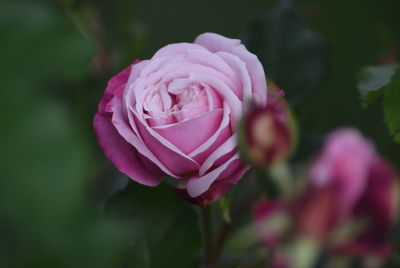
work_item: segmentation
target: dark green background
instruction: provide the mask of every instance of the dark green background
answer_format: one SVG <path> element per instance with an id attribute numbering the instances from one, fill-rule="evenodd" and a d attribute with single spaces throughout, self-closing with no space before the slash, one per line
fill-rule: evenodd
<path id="1" fill-rule="evenodd" d="M 229 37 L 246 39 L 251 35 L 257 40 L 274 40 L 268 33 L 252 29 L 254 18 L 264 17 L 275 5 L 277 1 L 248 1 L 206 0 L 201 1 L 155 0 L 128 1 L 84 0 L 36 1 L 2 0 L 0 4 L 0 168 L 0 267 L 195 267 L 199 264 L 201 241 L 195 211 L 165 186 L 150 189 L 131 182 L 112 167 L 105 159 L 97 144 L 92 128 L 92 119 L 108 79 L 134 60 L 148 58 L 164 45 L 176 42 L 192 42 L 197 35 L 207 31 L 220 33 Z M 288 80 L 288 99 L 300 96 L 301 101 L 293 103 L 301 135 L 299 151 L 295 158 L 296 162 L 308 160 L 325 134 L 341 126 L 355 126 L 376 143 L 378 151 L 400 166 L 400 147 L 392 142 L 384 122 L 379 103 L 367 109 L 362 108 L 357 88 L 357 74 L 362 66 L 382 63 L 385 53 L 392 48 L 398 49 L 400 40 L 400 1 L 396 0 L 299 0 L 294 2 L 296 9 L 296 26 L 309 28 L 322 36 L 323 46 L 309 56 L 318 56 L 319 68 L 313 71 L 320 74 L 314 87 L 303 93 L 300 83 L 297 90 Z M 307 59 L 285 57 L 285 50 L 278 62 L 286 66 L 307 64 Z M 255 40 L 254 46 L 259 53 L 267 53 L 267 47 Z M 267 60 L 260 56 L 267 74 L 278 71 L 268 67 Z M 281 72 L 279 81 L 287 74 Z"/>

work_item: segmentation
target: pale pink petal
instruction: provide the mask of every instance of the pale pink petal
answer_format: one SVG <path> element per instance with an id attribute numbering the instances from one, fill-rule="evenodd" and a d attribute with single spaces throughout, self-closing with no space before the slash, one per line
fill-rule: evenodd
<path id="1" fill-rule="evenodd" d="M 220 35 L 213 33 L 205 33 L 200 35 L 196 38 L 195 43 L 205 47 L 210 51 L 215 53 L 216 52 L 224 51 L 233 54 L 237 56 L 245 62 L 249 73 L 251 78 L 253 91 L 258 95 L 262 103 L 266 103 L 267 95 L 267 84 L 263 67 L 257 57 L 257 56 L 251 53 L 242 45 L 240 40 L 234 39 L 230 39 Z"/>
<path id="2" fill-rule="evenodd" d="M 126 83 L 125 92 L 133 82 L 140 77 L 140 75 L 143 69 L 151 63 L 149 60 L 144 60 L 132 65 L 129 76 L 129 78 Z M 125 95 L 127 93 L 124 93 L 124 94 Z"/>
<path id="3" fill-rule="evenodd" d="M 201 83 L 204 83 L 210 85 L 222 98 L 228 104 L 231 111 L 231 124 L 234 129 L 239 121 L 242 115 L 243 103 L 239 99 L 225 83 L 219 79 L 215 77 L 205 75 L 196 73 L 191 73 L 189 77 Z"/>
<path id="4" fill-rule="evenodd" d="M 151 152 L 153 152 L 160 161 L 162 163 L 174 174 L 181 174 L 185 173 L 194 172 L 199 169 L 199 165 L 192 159 L 185 154 L 178 148 L 160 135 L 154 130 L 148 126 L 144 119 L 138 117 L 138 115 L 133 111 L 133 116 L 135 123 L 144 142 L 147 146 Z"/>
<path id="5" fill-rule="evenodd" d="M 220 198 L 235 184 L 242 178 L 249 168 L 248 166 L 241 165 L 238 169 L 232 172 L 228 177 L 215 181 L 206 192 L 194 199 L 191 199 L 191 201 L 196 203 L 203 207 L 212 202 Z M 235 160 L 236 163 L 240 160 Z"/>
<path id="6" fill-rule="evenodd" d="M 223 117 L 219 127 L 212 136 L 209 137 L 204 143 L 199 146 L 189 154 L 189 157 L 196 159 L 197 163 L 201 163 L 215 150 L 233 134 L 230 128 L 230 110 L 227 103 L 224 101 Z M 204 155 L 203 153 L 207 151 Z"/>
<path id="7" fill-rule="evenodd" d="M 239 96 L 241 100 L 245 102 L 251 100 L 253 95 L 252 90 L 252 84 L 250 76 L 245 63 L 238 57 L 232 54 L 225 52 L 217 52 L 219 53 L 215 53 L 222 58 L 235 72 L 238 77 L 241 81 L 242 87 L 242 91 L 240 95 Z"/>
<path id="8" fill-rule="evenodd" d="M 173 44 L 167 45 L 157 51 L 155 55 L 152 58 L 152 60 L 163 57 L 173 55 L 180 55 L 184 54 L 188 50 L 202 50 L 206 51 L 208 50 L 203 47 L 192 43 L 177 43 Z"/>
<path id="9" fill-rule="evenodd" d="M 206 50 L 204 51 L 194 50 L 190 50 L 185 53 L 185 58 L 196 64 L 201 64 L 199 65 L 207 66 L 214 69 L 218 72 L 222 73 L 231 80 L 234 87 L 231 88 L 237 96 L 241 99 L 243 94 L 241 83 L 237 73 L 224 61 L 217 55 Z"/>
<path id="10" fill-rule="evenodd" d="M 216 93 L 214 89 L 212 89 L 209 85 L 203 84 L 204 87 L 206 91 L 208 99 L 209 109 L 211 110 L 215 109 L 222 108 L 222 101 L 220 96 Z"/>
<path id="11" fill-rule="evenodd" d="M 180 149 L 183 153 L 188 154 L 192 151 L 197 147 L 205 142 L 218 128 L 221 123 L 223 115 L 222 109 L 218 109 L 206 113 L 194 118 L 183 121 L 170 125 L 161 126 L 157 127 L 152 127 L 156 132 Z"/>
<path id="12" fill-rule="evenodd" d="M 205 174 L 215 163 L 218 159 L 225 155 L 226 155 L 231 152 L 236 148 L 237 144 L 236 138 L 237 139 L 236 135 L 232 135 L 230 138 L 225 141 L 222 145 L 212 152 L 209 156 L 201 166 L 199 171 L 199 175 L 201 176 Z"/>
<path id="13" fill-rule="evenodd" d="M 187 191 L 190 197 L 194 198 L 199 196 L 208 190 L 212 183 L 217 180 L 222 173 L 228 173 L 233 171 L 238 166 L 234 165 L 233 166 L 235 160 L 239 159 L 239 158 L 238 154 L 235 154 L 232 158 L 227 161 L 222 165 L 218 167 L 212 171 L 200 177 L 194 177 L 190 179 L 189 180 L 186 186 L 187 187 Z"/>

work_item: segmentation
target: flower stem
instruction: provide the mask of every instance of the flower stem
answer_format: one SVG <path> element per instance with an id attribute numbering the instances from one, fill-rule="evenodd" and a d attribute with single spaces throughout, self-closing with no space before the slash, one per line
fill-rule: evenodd
<path id="1" fill-rule="evenodd" d="M 224 220 L 223 220 L 219 229 L 219 232 L 216 239 L 215 244 L 214 252 L 213 257 L 213 261 L 214 265 L 218 266 L 221 255 L 226 241 L 227 236 L 231 226 L 231 224 Z"/>
<path id="2" fill-rule="evenodd" d="M 212 221 L 212 217 L 211 208 L 208 204 L 207 206 L 201 209 L 201 226 L 203 234 L 203 242 L 204 254 L 203 258 L 204 264 L 204 268 L 211 268 L 213 264 L 213 242 Z"/>

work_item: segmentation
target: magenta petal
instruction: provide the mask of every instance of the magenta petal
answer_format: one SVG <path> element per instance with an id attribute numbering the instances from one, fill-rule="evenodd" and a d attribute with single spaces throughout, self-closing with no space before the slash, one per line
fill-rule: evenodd
<path id="1" fill-rule="evenodd" d="M 335 248 L 335 251 L 342 254 L 354 256 L 373 255 L 377 257 L 386 258 L 392 253 L 391 240 L 391 236 L 395 223 L 395 216 L 397 209 L 397 205 L 396 194 L 398 190 L 396 184 L 396 174 L 393 168 L 383 160 L 376 158 L 371 167 L 368 179 L 368 184 L 364 194 L 354 212 L 355 217 L 361 217 L 369 220 L 368 228 L 356 238 L 345 244 Z"/>
<path id="2" fill-rule="evenodd" d="M 119 170 L 127 175 L 132 179 L 142 184 L 149 186 L 156 186 L 161 182 L 162 178 L 160 175 L 160 169 L 152 171 L 147 169 L 143 164 L 141 160 L 138 156 L 137 151 L 120 136 L 112 124 L 111 121 L 110 115 L 107 114 L 97 113 L 94 120 L 94 127 L 99 143 L 103 150 L 106 156 Z"/>
<path id="3" fill-rule="evenodd" d="M 170 125 L 161 126 L 157 127 L 153 127 L 154 130 L 177 147 L 184 153 L 188 154 L 192 151 L 197 147 L 206 141 L 218 128 L 221 122 L 223 113 L 222 109 L 218 109 L 206 113 L 194 118 Z"/>
<path id="4" fill-rule="evenodd" d="M 397 208 L 396 200 L 397 196 L 396 173 L 392 167 L 382 159 L 376 159 L 371 168 L 369 176 L 369 182 L 366 190 L 366 194 L 364 202 L 366 202 L 369 213 L 371 213 L 374 218 L 374 222 L 379 224 L 381 228 L 391 228 L 395 221 L 395 215 Z"/>
<path id="5" fill-rule="evenodd" d="M 110 102 L 114 95 L 122 99 L 122 95 L 125 88 L 126 82 L 128 81 L 129 75 L 131 71 L 131 65 L 118 74 L 116 75 L 109 81 L 103 97 L 100 102 L 98 106 L 98 111 L 101 112 L 105 112 L 107 104 Z"/>

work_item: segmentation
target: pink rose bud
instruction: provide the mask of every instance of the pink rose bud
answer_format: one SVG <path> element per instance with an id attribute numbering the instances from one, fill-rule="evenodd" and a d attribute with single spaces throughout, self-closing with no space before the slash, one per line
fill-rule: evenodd
<path id="1" fill-rule="evenodd" d="M 194 43 L 180 43 L 168 45 L 162 48 L 150 59 L 133 64 L 111 79 L 100 102 L 94 121 L 94 127 L 99 143 L 108 159 L 122 172 L 126 174 L 133 180 L 144 185 L 155 186 L 160 183 L 165 175 L 175 178 L 179 183 L 179 188 L 191 200 L 203 205 L 218 199 L 244 175 L 249 168 L 241 162 L 237 149 L 236 127 L 243 114 L 243 103 L 249 99 L 256 99 L 259 104 L 266 104 L 267 94 L 267 87 L 264 69 L 255 55 L 251 53 L 236 39 L 230 39 L 214 33 L 204 33 L 197 37 Z"/>
<path id="2" fill-rule="evenodd" d="M 294 210 L 295 220 L 300 233 L 326 240 L 331 249 L 341 253 L 355 255 L 372 254 L 382 256 L 389 253 L 389 235 L 395 221 L 395 213 L 397 206 L 396 197 L 397 193 L 396 174 L 392 167 L 377 155 L 371 143 L 362 137 L 358 131 L 351 129 L 344 129 L 332 133 L 328 138 L 324 147 L 313 163 L 310 169 L 310 185 L 305 194 L 298 199 Z M 339 241 L 334 235 L 347 228 L 346 238 Z"/>
<path id="3" fill-rule="evenodd" d="M 266 105 L 261 105 L 253 104 L 245 117 L 241 127 L 242 134 L 240 138 L 241 151 L 244 157 L 248 162 L 257 167 L 265 168 L 285 160 L 289 157 L 295 146 L 296 133 L 292 116 L 289 110 L 288 105 L 284 97 L 284 92 L 275 86 L 269 86 L 268 95 L 268 101 Z"/>

